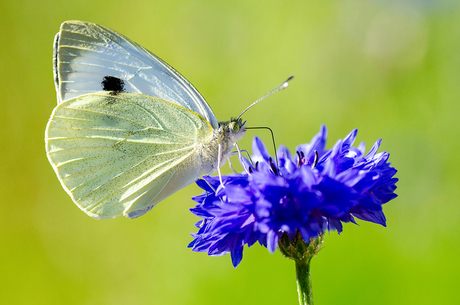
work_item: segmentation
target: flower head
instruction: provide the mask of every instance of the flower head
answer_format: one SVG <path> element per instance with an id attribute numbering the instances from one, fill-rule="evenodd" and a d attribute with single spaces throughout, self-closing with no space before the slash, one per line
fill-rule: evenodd
<path id="1" fill-rule="evenodd" d="M 293 240 L 298 232 L 306 242 L 327 231 L 336 230 L 340 233 L 344 222 L 356 223 L 354 217 L 386 226 L 386 220 L 382 210 L 382 205 L 397 196 L 394 192 L 398 179 L 393 177 L 397 171 L 387 162 L 389 154 L 385 152 L 377 153 L 381 140 L 377 141 L 366 155 L 364 142 L 357 147 L 352 146 L 358 130 L 353 131 L 342 140 L 338 140 L 332 149 L 325 149 L 327 132 L 326 127 L 322 126 L 320 132 L 314 136 L 310 143 L 299 145 L 294 155 L 284 146 L 279 147 L 277 154 L 277 162 L 269 155 L 260 138 L 254 137 L 252 163 L 244 159 L 248 173 L 237 174 L 222 176 L 222 185 L 218 177 L 204 177 L 196 183 L 206 192 L 199 196 L 191 198 L 199 204 L 190 211 L 204 219 L 197 224 L 199 231 L 192 235 L 195 239 L 188 245 L 195 251 L 206 252 L 210 255 L 220 255 L 231 253 L 233 266 L 237 266 L 241 262 L 244 244 L 250 246 L 257 242 L 266 247 L 272 254 L 276 249 L 279 240 L 284 233 Z"/>

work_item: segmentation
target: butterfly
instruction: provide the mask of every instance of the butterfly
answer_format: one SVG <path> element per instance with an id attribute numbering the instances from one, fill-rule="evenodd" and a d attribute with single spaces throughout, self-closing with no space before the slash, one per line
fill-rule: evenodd
<path id="1" fill-rule="evenodd" d="M 240 116 L 225 122 L 218 122 L 212 110 L 194 86 L 174 69 L 154 54 L 117 32 L 93 23 L 78 21 L 65 21 L 54 39 L 54 78 L 57 95 L 57 106 L 53 111 L 46 128 L 45 136 L 46 154 L 63 187 L 78 207 L 90 216 L 99 219 L 123 216 L 135 218 L 148 212 L 159 202 L 198 179 L 201 175 L 214 173 L 230 155 L 237 141 L 245 135 L 246 127 Z"/>

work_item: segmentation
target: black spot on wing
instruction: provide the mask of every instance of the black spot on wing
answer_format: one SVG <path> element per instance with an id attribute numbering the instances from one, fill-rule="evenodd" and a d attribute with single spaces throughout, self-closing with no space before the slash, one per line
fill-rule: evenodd
<path id="1" fill-rule="evenodd" d="M 123 80 L 119 78 L 111 76 L 104 76 L 104 77 L 101 83 L 102 87 L 104 91 L 110 91 L 111 96 L 112 95 L 116 95 L 119 93 L 124 91 L 124 87 L 125 85 Z"/>

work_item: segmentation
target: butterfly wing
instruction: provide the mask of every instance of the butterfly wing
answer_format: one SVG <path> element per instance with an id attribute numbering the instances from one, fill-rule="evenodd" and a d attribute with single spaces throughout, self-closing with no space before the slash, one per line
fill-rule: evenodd
<path id="1" fill-rule="evenodd" d="M 208 142 L 213 133 L 211 126 L 203 117 L 185 108 L 163 100 L 135 93 L 121 93 L 117 94 L 102 92 L 82 96 L 60 103 L 54 110 L 47 127 L 45 137 L 47 156 L 63 186 L 77 205 L 90 216 L 97 218 L 112 218 L 122 215 L 132 218 L 142 215 L 163 199 L 196 180 L 202 172 L 196 151 L 200 143 Z"/>
<path id="2" fill-rule="evenodd" d="M 182 106 L 199 114 L 207 120 L 213 128 L 217 128 L 218 122 L 210 107 L 196 89 L 181 75 L 174 69 L 162 60 L 144 48 L 120 34 L 105 27 L 93 23 L 78 21 L 66 21 L 61 26 L 60 32 L 56 35 L 54 47 L 54 68 L 55 82 L 58 99 L 58 104 L 81 95 L 103 91 L 103 82 L 106 77 L 112 77 L 122 80 L 122 87 L 120 91 L 140 93 L 165 100 Z"/>

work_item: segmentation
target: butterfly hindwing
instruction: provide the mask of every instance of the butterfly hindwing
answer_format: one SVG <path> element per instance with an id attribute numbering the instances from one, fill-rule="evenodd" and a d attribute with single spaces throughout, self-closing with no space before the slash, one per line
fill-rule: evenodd
<path id="1" fill-rule="evenodd" d="M 58 104 L 79 96 L 104 90 L 108 91 L 113 88 L 105 88 L 104 82 L 108 77 L 119 79 L 122 83 L 118 91 L 140 93 L 165 100 L 176 104 L 198 113 L 208 121 L 213 128 L 217 128 L 218 124 L 214 114 L 209 106 L 193 85 L 189 82 L 174 69 L 162 60 L 144 48 L 120 34 L 102 26 L 93 23 L 77 21 L 67 21 L 62 24 L 60 32 L 56 36 L 55 41 L 54 60 L 55 82 L 58 95 Z"/>
<path id="2" fill-rule="evenodd" d="M 163 100 L 135 93 L 100 92 L 81 96 L 61 103 L 54 110 L 46 130 L 46 148 L 48 157 L 63 186 L 77 205 L 89 215 L 96 218 L 111 218 L 122 215 L 133 217 L 140 216 L 158 202 L 197 179 L 201 173 L 201 166 L 190 166 L 197 163 L 196 147 L 201 143 L 209 141 L 213 132 L 209 123 L 197 113 Z"/>

